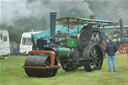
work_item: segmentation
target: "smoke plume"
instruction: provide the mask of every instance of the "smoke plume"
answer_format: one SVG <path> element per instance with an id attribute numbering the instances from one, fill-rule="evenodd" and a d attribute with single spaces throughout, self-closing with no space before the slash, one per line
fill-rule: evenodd
<path id="1" fill-rule="evenodd" d="M 92 7 L 93 12 L 97 15 L 95 16 L 99 16 L 97 17 L 101 19 L 106 19 L 114 21 L 119 21 L 120 18 L 122 18 L 125 24 L 128 24 L 128 18 L 127 13 L 128 15 L 128 9 L 127 11 L 128 7 L 128 0 L 98 0 L 96 1 L 94 0 L 89 1 L 97 4 L 94 4 L 93 9 Z M 90 7 L 92 6 L 91 4 Z M 88 1 L 90 0 L 86 0 Z"/>
<path id="2" fill-rule="evenodd" d="M 69 16 L 76 17 L 89 18 L 87 17 L 94 14 L 100 19 L 106 19 L 114 21 L 118 21 L 121 17 L 123 19 L 126 24 L 128 24 L 128 15 L 127 17 L 128 12 L 127 7 L 128 9 L 128 1 L 126 0 L 0 0 L 0 24 L 13 25 L 16 20 L 21 19 L 33 17 L 37 19 L 42 19 L 47 22 L 45 23 L 48 24 L 49 22 L 49 12 L 55 11 L 56 13 L 57 11 L 57 17 L 64 17 Z M 93 9 L 93 13 L 92 11 Z"/>
<path id="3" fill-rule="evenodd" d="M 56 11 L 57 13 L 57 17 L 76 16 L 74 17 L 88 17 L 88 16 L 93 14 L 93 12 L 91 11 L 87 2 L 83 0 L 62 0 L 64 1 L 60 0 L 1 0 L 0 3 L 1 3 L 0 6 L 0 13 L 1 11 L 0 18 L 0 24 L 2 24 L 13 25 L 15 20 L 21 19 L 24 18 L 34 17 L 38 19 L 41 19 L 42 18 L 46 20 L 49 20 L 49 12 Z"/>

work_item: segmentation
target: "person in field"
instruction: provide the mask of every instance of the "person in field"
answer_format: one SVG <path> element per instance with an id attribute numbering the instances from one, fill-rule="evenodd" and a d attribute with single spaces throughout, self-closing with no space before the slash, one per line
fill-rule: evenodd
<path id="1" fill-rule="evenodd" d="M 109 36 L 108 39 L 109 42 L 107 43 L 106 48 L 105 50 L 108 56 L 108 64 L 109 72 L 112 72 L 111 61 L 113 64 L 113 71 L 116 72 L 116 65 L 115 54 L 117 51 L 117 47 L 116 46 L 112 41 L 112 36 Z"/>

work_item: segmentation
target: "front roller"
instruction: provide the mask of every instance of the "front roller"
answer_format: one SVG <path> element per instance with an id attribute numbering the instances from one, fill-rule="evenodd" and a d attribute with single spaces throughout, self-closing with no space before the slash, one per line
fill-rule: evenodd
<path id="1" fill-rule="evenodd" d="M 29 55 L 25 61 L 24 67 L 23 65 L 25 71 L 28 76 L 33 77 L 50 77 L 55 76 L 57 71 L 59 67 L 57 63 L 56 59 L 54 59 L 54 63 L 51 64 L 51 56 L 48 54 L 43 54 L 39 55 Z M 35 52 L 34 50 L 33 53 Z"/>

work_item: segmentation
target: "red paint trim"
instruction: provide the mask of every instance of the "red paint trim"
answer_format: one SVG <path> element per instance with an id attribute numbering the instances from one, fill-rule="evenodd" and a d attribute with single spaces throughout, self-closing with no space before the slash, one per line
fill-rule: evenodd
<path id="1" fill-rule="evenodd" d="M 32 69 L 57 69 L 61 67 L 57 65 L 53 65 L 55 66 L 47 66 L 43 67 L 37 66 L 23 66 L 23 68 Z"/>
<path id="2" fill-rule="evenodd" d="M 122 54 L 127 54 L 128 52 L 128 44 L 124 43 L 120 45 L 119 48 L 119 52 Z"/>
<path id="3" fill-rule="evenodd" d="M 105 41 L 102 41 L 102 43 L 104 47 L 105 48 L 106 48 L 106 44 Z"/>

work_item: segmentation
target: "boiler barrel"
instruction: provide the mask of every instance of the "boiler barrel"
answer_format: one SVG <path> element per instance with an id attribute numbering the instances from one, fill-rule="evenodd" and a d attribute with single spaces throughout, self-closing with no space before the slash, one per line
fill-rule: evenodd
<path id="1" fill-rule="evenodd" d="M 59 50 L 58 49 L 58 53 L 57 57 L 68 57 L 73 55 L 74 53 L 74 49 L 72 48 L 73 49 L 63 47 L 62 48 L 58 48 Z"/>

